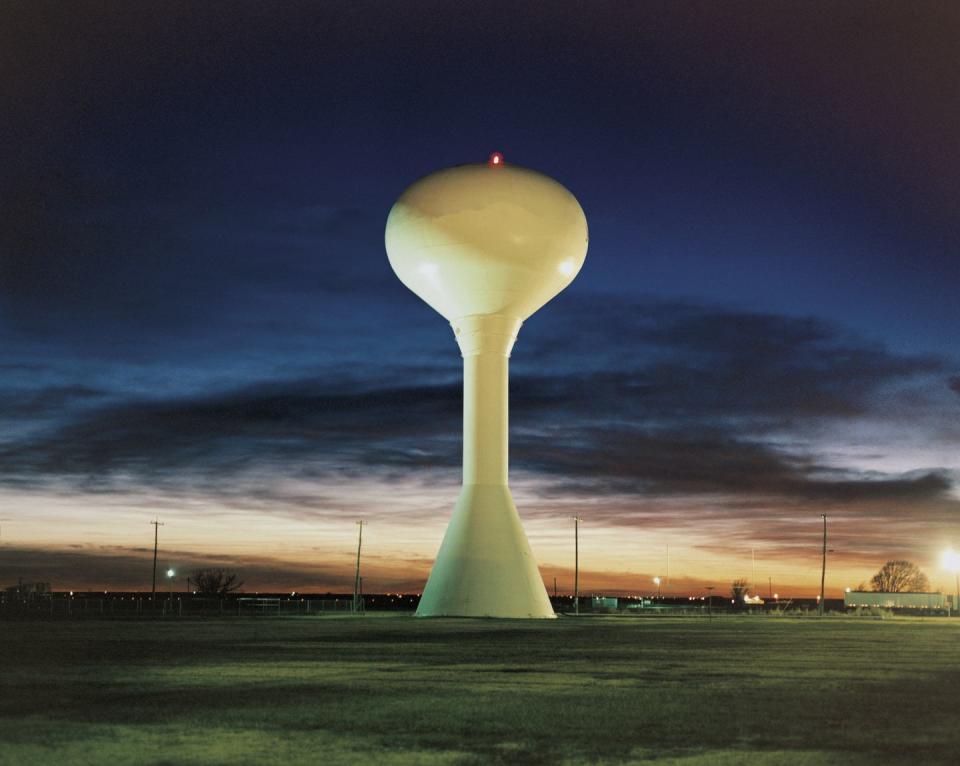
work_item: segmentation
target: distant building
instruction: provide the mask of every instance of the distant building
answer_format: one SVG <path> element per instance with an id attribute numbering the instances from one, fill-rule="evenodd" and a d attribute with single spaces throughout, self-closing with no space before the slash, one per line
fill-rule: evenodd
<path id="1" fill-rule="evenodd" d="M 49 582 L 25 583 L 21 580 L 17 585 L 5 588 L 5 596 L 7 601 L 23 601 L 49 597 L 51 593 L 51 587 Z"/>
<path id="2" fill-rule="evenodd" d="M 595 610 L 609 609 L 610 610 L 617 610 L 619 602 L 617 597 L 592 596 L 592 608 Z"/>
<path id="3" fill-rule="evenodd" d="M 936 611 L 941 610 L 947 610 L 949 606 L 948 597 L 939 592 L 900 592 L 850 591 L 845 593 L 844 602 L 845 608 L 872 608 L 922 610 Z"/>

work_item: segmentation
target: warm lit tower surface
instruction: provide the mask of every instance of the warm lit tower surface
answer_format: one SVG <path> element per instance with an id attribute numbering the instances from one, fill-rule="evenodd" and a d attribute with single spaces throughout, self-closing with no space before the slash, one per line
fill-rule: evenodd
<path id="1" fill-rule="evenodd" d="M 486 163 L 457 166 L 433 173 L 410 186 L 393 206 L 387 222 L 385 240 L 390 264 L 402 282 L 450 322 L 464 359 L 463 486 L 417 611 L 418 617 L 461 616 L 516 618 L 548 618 L 555 617 L 508 487 L 508 360 L 521 323 L 572 282 L 585 260 L 588 238 L 586 218 L 576 199 L 561 184 L 538 172 L 506 163 L 497 152 Z"/>

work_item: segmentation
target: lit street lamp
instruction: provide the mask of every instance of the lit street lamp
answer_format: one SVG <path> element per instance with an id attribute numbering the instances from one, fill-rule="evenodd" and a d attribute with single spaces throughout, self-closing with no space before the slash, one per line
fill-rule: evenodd
<path id="1" fill-rule="evenodd" d="M 944 569 L 955 573 L 956 583 L 956 594 L 953 606 L 954 611 L 960 610 L 960 554 L 951 548 L 944 552 L 942 561 Z"/>
<path id="2" fill-rule="evenodd" d="M 169 591 L 169 598 L 172 602 L 172 588 L 175 575 L 175 569 L 169 568 L 166 573 L 168 579 Z"/>
<path id="3" fill-rule="evenodd" d="M 661 593 L 661 579 L 658 575 L 653 578 L 653 582 L 657 585 L 657 596 L 659 600 Z"/>

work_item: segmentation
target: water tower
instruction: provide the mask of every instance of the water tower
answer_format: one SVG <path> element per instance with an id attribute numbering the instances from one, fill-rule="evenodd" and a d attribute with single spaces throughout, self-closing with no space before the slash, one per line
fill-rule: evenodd
<path id="1" fill-rule="evenodd" d="M 418 617 L 457 616 L 520 618 L 551 618 L 555 616 L 508 487 L 508 361 L 521 324 L 574 279 L 584 262 L 588 240 L 587 222 L 579 203 L 565 187 L 541 173 L 506 163 L 498 152 L 485 163 L 463 165 L 441 170 L 417 181 L 403 193 L 390 211 L 384 237 L 390 264 L 403 283 L 450 322 L 464 359 L 463 455 L 463 487 L 421 599 Z"/>

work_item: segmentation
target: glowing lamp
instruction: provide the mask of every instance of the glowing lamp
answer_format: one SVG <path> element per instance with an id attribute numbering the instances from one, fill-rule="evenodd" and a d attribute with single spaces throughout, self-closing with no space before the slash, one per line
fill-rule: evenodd
<path id="1" fill-rule="evenodd" d="M 959 553 L 951 549 L 944 552 L 942 559 L 943 568 L 948 571 L 956 573 L 960 572 L 960 553 Z"/>

